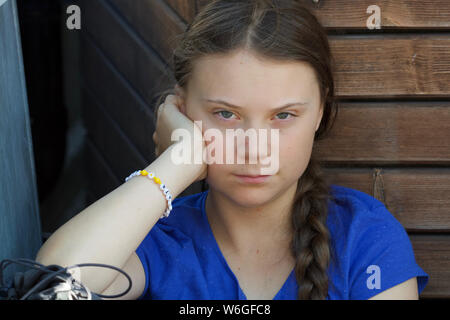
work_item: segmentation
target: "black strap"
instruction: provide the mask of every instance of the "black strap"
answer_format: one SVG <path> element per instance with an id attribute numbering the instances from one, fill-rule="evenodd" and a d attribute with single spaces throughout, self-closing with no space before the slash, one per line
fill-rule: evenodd
<path id="1" fill-rule="evenodd" d="M 119 268 L 110 265 L 95 263 L 90 263 L 78 264 L 65 268 L 58 265 L 51 265 L 45 266 L 33 260 L 21 258 L 22 259 L 5 259 L 0 262 L 0 298 L 12 300 L 97 300 L 103 298 L 116 298 L 124 295 L 129 292 L 132 286 L 132 281 L 128 274 Z M 123 274 L 129 282 L 129 286 L 124 292 L 114 295 L 105 295 L 93 293 L 84 285 L 73 277 L 67 270 L 85 266 L 102 267 L 113 269 Z M 13 263 L 26 266 L 31 268 L 24 272 L 18 272 L 14 275 L 12 283 L 6 286 L 3 279 L 4 269 Z"/>

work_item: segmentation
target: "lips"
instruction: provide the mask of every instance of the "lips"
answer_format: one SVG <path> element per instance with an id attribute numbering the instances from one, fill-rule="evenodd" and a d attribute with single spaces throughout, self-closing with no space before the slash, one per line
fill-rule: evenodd
<path id="1" fill-rule="evenodd" d="M 268 176 L 270 175 L 255 175 L 241 174 L 237 174 L 237 176 L 246 177 L 253 177 L 251 178 L 259 177 L 263 177 Z"/>
<path id="2" fill-rule="evenodd" d="M 271 176 L 269 175 L 235 175 L 241 182 L 248 183 L 262 183 L 268 180 Z"/>

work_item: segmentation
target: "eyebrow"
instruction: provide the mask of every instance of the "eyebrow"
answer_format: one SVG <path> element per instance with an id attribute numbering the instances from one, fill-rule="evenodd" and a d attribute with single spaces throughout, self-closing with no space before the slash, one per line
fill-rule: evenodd
<path id="1" fill-rule="evenodd" d="M 209 102 L 225 105 L 232 108 L 240 110 L 241 109 L 243 109 L 244 108 L 219 99 L 204 99 L 204 101 Z M 300 105 L 302 106 L 310 104 L 306 102 L 295 102 L 293 103 L 289 103 L 285 105 L 273 109 L 270 111 L 277 111 L 288 108 L 289 107 Z"/>

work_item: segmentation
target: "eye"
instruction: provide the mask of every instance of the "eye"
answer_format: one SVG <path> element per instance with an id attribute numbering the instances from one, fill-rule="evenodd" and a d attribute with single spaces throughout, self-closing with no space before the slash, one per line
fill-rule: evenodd
<path id="1" fill-rule="evenodd" d="M 282 115 L 284 115 L 280 118 L 278 119 L 285 120 L 286 120 L 288 116 L 296 117 L 297 116 L 293 114 L 288 112 L 284 112 L 277 114 L 277 116 Z"/>
<path id="2" fill-rule="evenodd" d="M 235 114 L 229 111 L 223 110 L 224 111 L 220 111 L 213 113 L 216 114 L 220 114 L 222 118 L 229 120 L 233 115 Z"/>

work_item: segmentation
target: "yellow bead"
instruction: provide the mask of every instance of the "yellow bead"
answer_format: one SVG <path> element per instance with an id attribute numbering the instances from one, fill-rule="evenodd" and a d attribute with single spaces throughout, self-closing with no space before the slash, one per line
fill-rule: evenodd
<path id="1" fill-rule="evenodd" d="M 157 184 L 161 184 L 161 180 L 159 178 L 155 177 L 154 176 L 154 180 Z"/>
<path id="2" fill-rule="evenodd" d="M 140 174 L 141 172 L 141 175 L 146 176 L 148 175 L 148 172 L 145 170 L 141 170 Z"/>

